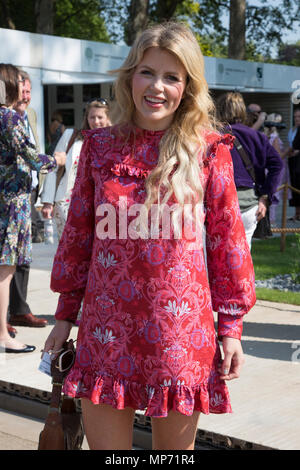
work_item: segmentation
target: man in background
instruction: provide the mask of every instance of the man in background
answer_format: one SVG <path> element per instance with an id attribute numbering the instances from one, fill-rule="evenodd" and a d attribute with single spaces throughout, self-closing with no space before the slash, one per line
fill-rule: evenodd
<path id="1" fill-rule="evenodd" d="M 13 337 L 16 333 L 15 326 L 43 327 L 47 325 L 47 321 L 43 319 L 39 319 L 32 314 L 29 306 L 26 302 L 30 267 L 29 265 L 16 266 L 16 270 L 10 285 L 9 321 L 8 330 Z M 37 131 L 37 117 L 35 111 L 29 107 L 31 99 L 31 81 L 28 73 L 20 69 L 20 73 L 24 82 L 22 100 L 17 103 L 15 109 L 24 121 L 24 125 L 30 137 L 31 142 L 39 149 L 39 141 Z M 42 234 L 43 224 L 41 217 L 34 206 L 38 196 L 39 184 L 37 172 L 32 171 L 32 190 L 31 194 L 32 242 L 43 242 Z"/>
<path id="2" fill-rule="evenodd" d="M 263 127 L 265 121 L 267 117 L 267 113 L 262 111 L 260 105 L 254 103 L 247 106 L 247 121 L 246 125 L 258 131 L 260 131 Z"/>
<path id="3" fill-rule="evenodd" d="M 39 152 L 39 140 L 37 130 L 37 116 L 35 110 L 29 107 L 31 100 L 31 81 L 28 73 L 24 71 L 20 70 L 21 75 L 24 80 L 23 99 L 17 103 L 15 109 L 18 113 L 23 118 L 26 129 L 30 137 L 30 141 L 34 144 Z M 32 171 L 32 183 L 31 204 L 32 214 L 31 212 L 32 222 L 32 242 L 37 243 L 43 242 L 44 237 L 43 232 L 43 227 L 44 225 L 40 213 L 36 210 L 35 205 L 38 197 L 39 187 L 39 183 L 38 176 L 36 171 Z"/>

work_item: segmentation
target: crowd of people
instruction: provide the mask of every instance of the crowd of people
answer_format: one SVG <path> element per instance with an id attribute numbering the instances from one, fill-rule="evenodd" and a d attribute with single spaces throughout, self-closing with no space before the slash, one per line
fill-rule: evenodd
<path id="1" fill-rule="evenodd" d="M 134 411 L 143 408 L 152 419 L 153 445 L 155 449 L 193 449 L 200 413 L 229 413 L 231 406 L 226 381 L 238 378 L 243 362 L 241 341 L 243 317 L 255 304 L 254 272 L 251 255 L 251 241 L 258 222 L 269 212 L 273 221 L 278 200 L 277 187 L 288 178 L 295 187 L 299 187 L 300 110 L 295 111 L 295 126 L 289 133 L 289 147 L 285 149 L 276 126 L 264 127 L 266 120 L 276 123 L 282 119 L 279 114 L 266 115 L 257 103 L 246 106 L 242 95 L 237 92 L 224 93 L 213 103 L 204 74 L 204 59 L 196 39 L 188 27 L 176 21 L 150 27 L 135 41 L 124 64 L 116 71 L 114 115 L 112 124 L 109 104 L 104 98 L 95 98 L 87 102 L 81 129 L 66 129 L 59 113 L 53 114 L 49 129 L 48 155 L 40 154 L 36 127 L 36 115 L 30 106 L 31 84 L 29 75 L 10 64 L 0 64 L 0 237 L 0 345 L 8 353 L 30 353 L 36 348 L 17 340 L 15 326 L 43 327 L 48 323 L 34 316 L 26 301 L 32 241 L 38 234 L 44 218 L 55 220 L 59 243 L 52 268 L 51 289 L 60 294 L 55 315 L 56 323 L 45 343 L 43 350 L 55 358 L 67 338 L 80 313 L 75 362 L 65 381 L 64 393 L 81 399 L 85 431 L 91 449 L 131 449 Z M 168 240 L 161 237 L 161 226 L 155 237 L 145 236 L 138 217 L 133 225 L 130 210 L 137 205 L 149 213 L 155 205 L 161 218 L 174 201 L 177 206 L 176 216 L 171 218 L 171 231 Z M 102 204 L 114 208 L 113 220 L 123 224 L 123 203 L 127 210 L 127 237 L 107 237 L 100 233 Z M 191 225 L 205 225 L 205 238 L 193 243 L 182 227 L 181 215 L 188 204 L 192 207 Z M 294 220 L 300 220 L 300 200 L 293 194 Z M 214 329 L 213 311 L 218 312 L 218 333 Z M 39 195 L 42 205 L 41 213 L 36 213 L 35 204 Z"/>

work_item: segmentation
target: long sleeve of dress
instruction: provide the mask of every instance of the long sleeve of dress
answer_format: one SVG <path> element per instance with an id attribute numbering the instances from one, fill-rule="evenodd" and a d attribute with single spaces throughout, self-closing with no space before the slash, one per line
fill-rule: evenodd
<path id="1" fill-rule="evenodd" d="M 47 173 L 51 171 L 57 167 L 56 161 L 54 157 L 49 155 L 39 154 L 35 146 L 30 141 L 30 139 L 17 113 L 12 114 L 7 116 L 7 129 L 11 136 L 11 142 L 12 148 L 17 156 L 21 157 L 29 166 L 33 170 L 37 171 L 41 173 Z"/>
<path id="2" fill-rule="evenodd" d="M 57 309 L 55 316 L 57 320 L 66 320 L 75 323 L 87 283 L 93 244 L 94 230 L 95 223 L 94 220 L 94 184 L 90 172 L 89 143 L 88 138 L 83 144 L 78 166 L 78 170 L 71 201 L 66 224 L 54 260 L 51 278 L 51 289 L 56 292 L 60 293 Z"/>
<path id="3" fill-rule="evenodd" d="M 43 188 L 41 195 L 41 202 L 43 203 L 47 203 L 54 204 L 56 186 L 57 178 L 57 171 L 53 171 L 53 172 L 47 174 L 44 181 Z"/>
<path id="4" fill-rule="evenodd" d="M 248 246 L 240 213 L 233 173 L 233 166 L 229 148 L 225 138 L 217 146 L 215 153 L 211 154 L 209 175 L 205 195 L 206 217 L 206 237 L 207 265 L 210 285 L 213 311 L 218 312 L 218 337 L 227 336 L 241 339 L 243 317 L 253 306 L 256 300 L 255 293 L 254 273 L 251 255 Z"/>

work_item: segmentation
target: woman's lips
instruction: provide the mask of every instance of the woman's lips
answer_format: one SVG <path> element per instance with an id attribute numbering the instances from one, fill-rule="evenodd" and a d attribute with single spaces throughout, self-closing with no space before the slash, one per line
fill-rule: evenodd
<path id="1" fill-rule="evenodd" d="M 147 104 L 152 107 L 160 107 L 164 104 L 166 100 L 165 99 L 152 96 L 145 96 L 144 98 Z"/>

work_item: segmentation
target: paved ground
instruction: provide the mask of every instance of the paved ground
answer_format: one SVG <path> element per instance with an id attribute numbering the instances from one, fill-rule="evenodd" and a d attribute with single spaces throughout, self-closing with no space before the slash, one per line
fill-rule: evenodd
<path id="1" fill-rule="evenodd" d="M 199 428 L 278 449 L 300 449 L 300 402 L 299 398 L 300 382 L 300 307 L 262 301 L 258 301 L 256 305 L 245 318 L 244 327 L 243 344 L 246 360 L 240 379 L 229 383 L 234 414 L 201 416 L 199 423 Z M 58 296 L 49 290 L 50 271 L 56 245 L 33 244 L 33 262 L 30 275 L 28 300 L 34 314 L 49 321 L 49 326 L 41 329 L 18 327 L 18 338 L 28 344 L 34 344 L 37 350 L 31 354 L 10 355 L 0 354 L 0 380 L 6 381 L 50 391 L 52 379 L 38 371 L 41 355 L 40 351 L 54 323 L 54 313 Z M 9 430 L 15 430 L 15 446 L 26 449 L 33 445 L 32 432 L 37 439 L 41 423 L 37 422 L 29 426 L 30 430 L 25 432 L 26 419 L 21 416 L 8 415 L 4 410 L 0 415 L 0 449 L 8 448 L 12 435 Z M 77 328 L 75 326 L 71 337 L 75 337 Z"/>
<path id="2" fill-rule="evenodd" d="M 19 414 L 6 411 L 0 409 L 0 450 L 37 450 L 39 435 L 44 426 L 44 421 Z M 89 450 L 88 445 L 85 437 L 82 448 L 84 450 Z"/>

